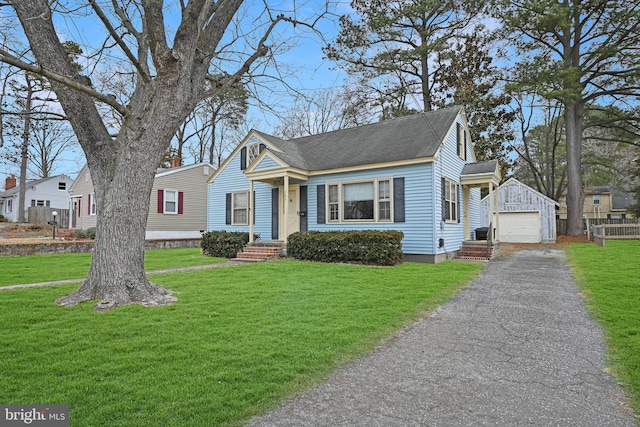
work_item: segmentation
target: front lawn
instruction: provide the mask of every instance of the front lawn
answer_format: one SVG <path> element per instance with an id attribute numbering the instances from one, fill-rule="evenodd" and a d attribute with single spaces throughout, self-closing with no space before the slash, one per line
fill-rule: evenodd
<path id="1" fill-rule="evenodd" d="M 610 351 L 610 361 L 616 375 L 624 384 L 633 404 L 636 414 L 640 414 L 640 241 L 607 241 L 604 248 L 591 244 L 573 244 L 570 249 L 570 259 L 578 281 L 587 300 L 590 310 L 604 328 Z"/>
<path id="2" fill-rule="evenodd" d="M 91 260 L 91 253 L 47 255 L 10 257 L 0 257 L 0 286 L 84 278 L 87 274 Z M 171 249 L 149 250 L 145 252 L 145 269 L 149 271 L 163 269 L 220 263 L 227 260 L 202 255 L 199 248 L 185 248 L 183 249 Z"/>
<path id="3" fill-rule="evenodd" d="M 317 382 L 338 366 L 372 349 L 380 340 L 453 296 L 476 276 L 483 266 L 475 263 L 447 262 L 436 265 L 409 263 L 396 267 L 369 267 L 350 265 L 331 265 L 287 260 L 283 261 L 151 276 L 154 282 L 178 291 L 178 302 L 172 306 L 152 308 L 126 306 L 101 314 L 95 312 L 90 303 L 66 309 L 55 305 L 55 299 L 76 289 L 73 285 L 19 290 L 2 293 L 0 300 L 0 402 L 7 404 L 70 404 L 72 426 L 206 426 L 239 425 L 276 404 L 280 400 Z"/>

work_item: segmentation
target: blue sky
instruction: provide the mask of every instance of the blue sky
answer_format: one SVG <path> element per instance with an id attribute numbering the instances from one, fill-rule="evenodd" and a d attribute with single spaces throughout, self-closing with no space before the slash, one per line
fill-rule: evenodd
<path id="1" fill-rule="evenodd" d="M 273 46 L 283 42 L 291 45 L 289 50 L 277 56 L 277 60 L 291 71 L 286 78 L 287 84 L 299 91 L 308 92 L 319 89 L 339 86 L 345 77 L 342 71 L 332 69 L 335 65 L 323 59 L 322 47 L 323 43 L 321 37 L 302 26 L 293 27 L 290 23 L 281 23 L 274 34 Z M 102 25 L 94 15 L 74 19 L 58 17 L 55 22 L 61 40 L 72 40 L 80 44 L 86 54 L 99 46 L 104 37 L 104 31 Z M 326 3 L 322 0 L 278 0 L 269 2 L 277 12 L 304 21 L 316 16 Z M 318 21 L 317 28 L 327 41 L 333 39 L 338 32 L 338 15 L 351 12 L 348 0 L 332 1 L 331 8 L 332 14 Z M 56 166 L 54 174 L 64 173 L 72 177 L 76 175 L 84 163 L 83 153 L 79 147 L 75 150 L 69 150 Z M 270 81 L 269 86 L 275 90 L 270 93 L 264 90 L 260 96 L 264 101 L 282 107 L 291 102 L 283 88 Z M 263 2 L 251 0 L 244 3 L 246 16 L 241 22 L 247 28 L 242 30 L 249 33 L 259 16 L 248 16 L 262 9 Z M 263 131 L 269 132 L 277 124 L 274 117 L 253 107 L 248 116 L 261 124 Z M 0 177 L 13 173 L 17 175 L 19 167 L 0 164 Z M 93 69 L 94 65 L 91 58 L 85 58 L 82 64 L 87 70 Z M 175 26 L 169 13 L 166 15 L 168 28 Z"/>

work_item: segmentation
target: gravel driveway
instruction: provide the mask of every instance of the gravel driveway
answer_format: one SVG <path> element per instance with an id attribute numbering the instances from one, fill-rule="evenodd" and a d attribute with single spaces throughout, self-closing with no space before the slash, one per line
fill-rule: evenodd
<path id="1" fill-rule="evenodd" d="M 303 394 L 285 402 L 280 407 L 248 424 L 252 426 L 568 426 L 638 426 L 622 389 L 607 371 L 603 334 L 600 328 L 590 317 L 569 270 L 562 250 L 541 248 L 521 251 L 492 261 L 473 284 L 429 316 L 408 327 L 367 356 L 339 370 L 323 383 Z"/>

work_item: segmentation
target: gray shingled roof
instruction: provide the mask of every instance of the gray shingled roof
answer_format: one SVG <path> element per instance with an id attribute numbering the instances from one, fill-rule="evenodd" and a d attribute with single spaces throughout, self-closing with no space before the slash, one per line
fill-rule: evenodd
<path id="1" fill-rule="evenodd" d="M 283 153 L 274 152 L 272 153 L 293 167 L 313 171 L 428 157 L 434 156 L 462 108 L 453 107 L 434 111 L 422 113 L 354 128 L 335 131 L 286 141 L 276 137 L 262 133 L 261 136 L 283 151 Z"/>
<path id="2" fill-rule="evenodd" d="M 612 209 L 621 210 L 628 210 L 631 206 L 635 204 L 634 196 L 633 192 L 622 189 L 612 190 Z"/>
<path id="3" fill-rule="evenodd" d="M 497 160 L 487 160 L 489 161 L 484 161 L 467 164 L 464 166 L 461 174 L 462 176 L 469 175 L 476 175 L 487 174 L 495 172 L 497 165 Z"/>

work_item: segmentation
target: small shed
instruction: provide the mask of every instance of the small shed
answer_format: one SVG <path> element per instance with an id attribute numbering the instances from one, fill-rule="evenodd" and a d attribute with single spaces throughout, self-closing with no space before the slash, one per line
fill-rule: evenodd
<path id="1" fill-rule="evenodd" d="M 499 242 L 516 243 L 556 243 L 556 209 L 560 204 L 514 178 L 510 178 L 498 188 L 499 196 L 499 234 L 498 238 Z M 481 200 L 482 217 L 487 223 L 489 219 L 489 200 L 488 196 Z M 486 223 L 482 225 L 488 226 L 490 224 Z"/>

